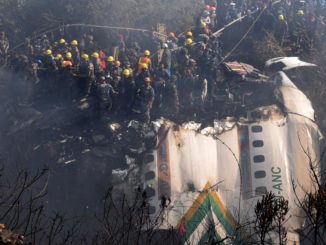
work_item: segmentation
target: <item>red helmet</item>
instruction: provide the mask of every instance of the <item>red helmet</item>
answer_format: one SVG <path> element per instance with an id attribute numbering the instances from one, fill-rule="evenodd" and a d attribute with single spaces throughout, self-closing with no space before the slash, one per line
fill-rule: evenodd
<path id="1" fill-rule="evenodd" d="M 169 35 L 170 38 L 174 38 L 175 36 L 176 35 L 172 32 L 170 32 Z"/>
<path id="2" fill-rule="evenodd" d="M 204 6 L 205 11 L 206 10 L 210 10 L 210 6 L 206 4 Z"/>
<path id="3" fill-rule="evenodd" d="M 216 11 L 216 7 L 212 6 L 210 7 L 210 11 Z"/>
<path id="4" fill-rule="evenodd" d="M 72 66 L 72 62 L 70 61 L 65 61 L 62 63 L 63 67 L 67 68 L 71 68 Z"/>

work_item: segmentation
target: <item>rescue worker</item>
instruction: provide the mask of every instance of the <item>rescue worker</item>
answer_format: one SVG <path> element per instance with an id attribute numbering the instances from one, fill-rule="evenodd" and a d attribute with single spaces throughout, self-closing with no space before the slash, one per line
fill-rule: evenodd
<path id="1" fill-rule="evenodd" d="M 281 15 L 278 15 L 278 22 L 277 20 L 274 29 L 274 33 L 275 37 L 278 41 L 281 47 L 284 45 L 284 42 L 286 38 L 286 36 L 288 32 L 288 24 L 283 14 L 279 14 Z"/>
<path id="2" fill-rule="evenodd" d="M 124 69 L 122 73 L 122 77 L 121 84 L 119 91 L 120 102 L 121 104 L 122 110 L 127 116 L 131 114 L 134 103 L 136 92 L 136 85 L 131 73 L 129 69 Z"/>
<path id="3" fill-rule="evenodd" d="M 163 51 L 161 60 L 161 64 L 163 64 L 165 68 L 168 72 L 169 77 L 171 74 L 171 70 L 172 56 L 171 52 L 168 47 L 168 45 L 169 44 L 165 43 L 161 46 L 163 47 Z"/>
<path id="4" fill-rule="evenodd" d="M 103 71 L 106 71 L 106 56 L 103 50 L 100 49 L 99 51 L 99 55 L 101 66 Z"/>
<path id="5" fill-rule="evenodd" d="M 200 22 L 200 25 L 198 29 L 197 30 L 197 36 L 205 34 L 203 35 L 209 35 L 210 33 L 210 31 L 206 23 L 204 22 Z"/>
<path id="6" fill-rule="evenodd" d="M 144 53 L 143 57 L 142 57 L 139 59 L 137 72 L 140 73 L 142 69 L 144 63 L 145 64 L 147 65 L 149 71 L 151 71 L 151 65 L 150 52 L 149 50 L 145 50 Z"/>
<path id="7" fill-rule="evenodd" d="M 164 63 L 161 63 L 158 69 L 156 70 L 154 75 L 156 79 L 160 79 L 161 78 L 166 80 L 169 79 L 170 75 L 169 71 L 166 68 Z"/>
<path id="8" fill-rule="evenodd" d="M 306 40 L 310 39 L 306 36 L 307 32 L 306 27 L 306 22 L 304 14 L 304 11 L 301 9 L 299 9 L 296 14 L 292 22 L 291 31 L 292 29 L 291 38 L 292 43 L 293 47 L 293 50 L 295 53 L 302 52 L 304 48 L 305 43 L 305 39 Z"/>
<path id="9" fill-rule="evenodd" d="M 133 70 L 129 61 L 125 61 L 123 65 L 123 68 L 129 70 L 130 76 L 133 76 Z"/>
<path id="10" fill-rule="evenodd" d="M 73 63 L 72 57 L 73 59 L 72 54 L 71 52 L 67 52 L 65 55 L 65 61 L 70 61 L 71 63 L 72 65 Z"/>
<path id="11" fill-rule="evenodd" d="M 163 116 L 173 119 L 176 119 L 179 113 L 179 97 L 177 87 L 175 81 L 176 83 L 177 77 L 173 75 L 170 79 L 165 82 L 165 86 L 163 91 L 162 92 L 162 107 L 161 112 Z"/>
<path id="12" fill-rule="evenodd" d="M 122 70 L 123 69 L 119 66 L 121 66 L 121 62 L 118 60 L 117 59 L 114 63 L 114 66 L 112 70 L 111 75 L 112 77 L 121 76 Z"/>
<path id="13" fill-rule="evenodd" d="M 87 54 L 83 54 L 82 57 L 80 64 L 78 68 L 78 81 L 77 85 L 79 89 L 79 90 L 80 97 L 87 97 L 90 93 L 91 87 L 94 81 L 95 81 L 94 68 L 93 64 L 89 61 L 89 57 Z"/>
<path id="14" fill-rule="evenodd" d="M 64 54 L 68 52 L 68 47 L 66 42 L 65 39 L 61 38 L 58 43 L 58 46 L 56 48 L 56 52 L 59 53 Z"/>
<path id="15" fill-rule="evenodd" d="M 73 64 L 70 60 L 66 60 L 62 62 L 62 79 L 63 80 L 59 81 L 61 85 L 60 87 L 61 89 L 61 99 L 58 101 L 65 102 L 63 101 L 72 102 L 75 98 L 76 94 L 76 90 L 75 73 L 74 75 L 72 68 L 73 68 Z"/>
<path id="16" fill-rule="evenodd" d="M 186 67 L 188 66 L 190 57 L 189 52 L 187 48 L 183 46 L 184 47 L 180 48 L 176 54 L 176 59 L 177 67 L 179 68 L 180 72 L 182 67 Z"/>
<path id="17" fill-rule="evenodd" d="M 99 118 L 102 118 L 108 115 L 112 108 L 112 96 L 117 93 L 113 88 L 106 80 L 104 76 L 103 76 L 99 78 L 99 82 L 95 85 L 96 97 L 95 109 L 96 113 Z"/>
<path id="18" fill-rule="evenodd" d="M 170 32 L 168 38 L 167 42 L 168 46 L 170 49 L 174 49 L 178 47 L 178 38 L 176 37 L 175 36 L 174 32 Z"/>
<path id="19" fill-rule="evenodd" d="M 97 79 L 105 75 L 101 65 L 101 62 L 99 57 L 99 53 L 97 52 L 93 52 L 92 55 L 92 59 L 91 61 L 93 65 L 94 69 L 94 74 L 96 79 Z"/>
<path id="20" fill-rule="evenodd" d="M 142 64 L 141 68 L 141 72 L 137 75 L 136 73 L 135 81 L 137 89 L 141 87 L 142 87 L 143 83 L 144 83 L 144 79 L 147 77 L 150 77 L 150 73 L 148 69 L 148 65 L 146 64 Z"/>
<path id="21" fill-rule="evenodd" d="M 80 54 L 78 46 L 78 41 L 76 40 L 72 40 L 71 42 L 71 46 L 70 51 L 72 55 L 73 65 L 76 67 L 78 67 L 80 63 Z"/>
<path id="22" fill-rule="evenodd" d="M 115 60 L 113 56 L 108 56 L 106 66 L 106 74 L 108 74 L 112 75 L 112 72 L 114 68 L 114 62 Z"/>
<path id="23" fill-rule="evenodd" d="M 61 67 L 62 69 L 62 63 L 64 60 L 61 54 L 57 54 L 55 57 L 56 67 L 57 65 L 58 69 L 59 71 Z"/>
<path id="24" fill-rule="evenodd" d="M 52 54 L 52 50 L 49 49 L 45 51 L 45 54 L 43 58 L 43 67 L 45 71 L 44 73 L 46 77 L 50 77 L 54 75 L 54 74 L 58 69 L 57 65 L 56 64 L 55 60 Z"/>
<path id="25" fill-rule="evenodd" d="M 150 121 L 150 117 L 151 111 L 155 97 L 155 93 L 153 88 L 151 85 L 151 78 L 149 77 L 145 77 L 143 83 L 144 83 L 142 87 L 138 90 L 138 92 L 135 99 L 141 103 L 135 103 L 135 106 L 139 105 L 141 107 L 137 108 L 132 109 L 138 113 L 139 113 L 140 119 L 143 122 L 148 124 Z"/>

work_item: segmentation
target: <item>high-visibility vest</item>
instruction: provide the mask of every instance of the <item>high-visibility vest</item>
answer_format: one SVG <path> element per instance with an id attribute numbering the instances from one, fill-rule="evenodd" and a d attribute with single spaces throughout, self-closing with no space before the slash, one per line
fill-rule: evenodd
<path id="1" fill-rule="evenodd" d="M 149 67 L 151 63 L 151 59 L 150 58 L 145 56 L 146 57 L 142 57 L 139 59 L 138 66 L 138 70 L 137 68 L 138 73 L 141 72 L 142 63 L 143 64 L 147 64 L 148 66 Z"/>

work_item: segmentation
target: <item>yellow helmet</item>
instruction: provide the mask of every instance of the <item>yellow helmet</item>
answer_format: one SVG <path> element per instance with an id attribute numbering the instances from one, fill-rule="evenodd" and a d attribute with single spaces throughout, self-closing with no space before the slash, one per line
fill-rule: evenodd
<path id="1" fill-rule="evenodd" d="M 141 66 L 142 69 L 148 69 L 148 65 L 146 63 L 142 63 Z"/>
<path id="2" fill-rule="evenodd" d="M 283 22 L 285 18 L 284 17 L 281 13 L 278 17 L 278 20 L 282 22 L 282 20 Z"/>
<path id="3" fill-rule="evenodd" d="M 49 56 L 52 55 L 52 50 L 48 49 L 45 51 L 45 54 Z"/>
<path id="4" fill-rule="evenodd" d="M 145 56 L 150 56 L 150 51 L 149 50 L 145 50 L 144 53 Z"/>
<path id="5" fill-rule="evenodd" d="M 297 11 L 297 15 L 302 16 L 304 15 L 304 11 L 301 9 Z"/>
<path id="6" fill-rule="evenodd" d="M 191 45 L 193 42 L 194 41 L 190 38 L 187 38 L 186 41 L 186 45 Z"/>
<path id="7" fill-rule="evenodd" d="M 188 37 L 192 37 L 193 35 L 191 31 L 187 31 L 189 32 L 186 32 L 186 36 Z"/>
<path id="8" fill-rule="evenodd" d="M 60 60 L 61 58 L 62 60 L 62 55 L 61 54 L 57 54 L 56 57 L 56 59 Z"/>
<path id="9" fill-rule="evenodd" d="M 82 59 L 87 60 L 89 60 L 89 55 L 87 54 L 83 54 L 82 57 Z"/>
<path id="10" fill-rule="evenodd" d="M 131 76 L 130 75 L 130 70 L 128 69 L 124 69 L 122 74 L 127 77 Z"/>
<path id="11" fill-rule="evenodd" d="M 98 59 L 99 57 L 99 53 L 95 52 L 93 52 L 92 55 L 92 57 Z"/>
<path id="12" fill-rule="evenodd" d="M 200 24 L 201 28 L 205 28 L 206 27 L 206 23 L 202 21 L 201 22 Z"/>
<path id="13" fill-rule="evenodd" d="M 67 60 L 68 59 L 71 59 L 72 58 L 72 54 L 69 52 L 67 52 L 65 56 Z"/>
<path id="14" fill-rule="evenodd" d="M 59 41 L 59 44 L 65 44 L 66 43 L 65 39 L 61 38 Z"/>
<path id="15" fill-rule="evenodd" d="M 114 57 L 113 56 L 109 56 L 107 59 L 108 62 L 113 62 L 114 61 Z"/>
<path id="16" fill-rule="evenodd" d="M 77 40 L 73 40 L 71 43 L 72 46 L 77 46 L 78 45 L 78 41 Z"/>

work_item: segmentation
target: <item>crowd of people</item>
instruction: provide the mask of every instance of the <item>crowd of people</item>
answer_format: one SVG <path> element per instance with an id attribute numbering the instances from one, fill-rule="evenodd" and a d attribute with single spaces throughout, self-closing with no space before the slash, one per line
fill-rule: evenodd
<path id="1" fill-rule="evenodd" d="M 32 39 L 26 39 L 26 43 L 22 52 L 9 53 L 9 42 L 4 32 L 0 32 L 0 50 L 1 56 L 9 56 L 6 66 L 17 74 L 22 74 L 24 80 L 31 84 L 27 98 L 29 103 L 35 96 L 35 86 L 41 86 L 45 93 L 55 93 L 59 101 L 72 102 L 85 99 L 93 104 L 94 112 L 100 117 L 106 117 L 112 115 L 122 115 L 129 118 L 136 118 L 145 122 L 150 122 L 151 116 L 158 117 L 163 116 L 174 120 L 181 114 L 193 117 L 199 117 L 208 113 L 215 115 L 218 94 L 225 93 L 227 86 L 223 79 L 223 70 L 221 66 L 223 59 L 222 47 L 219 37 L 213 33 L 230 22 L 244 15 L 248 15 L 248 20 L 254 21 L 259 15 L 260 19 L 257 23 L 261 28 L 273 31 L 281 46 L 291 43 L 297 48 L 312 48 L 317 34 L 322 35 L 321 31 L 317 29 L 319 25 L 324 25 L 323 20 L 325 16 L 325 0 L 281 0 L 276 2 L 260 0 L 245 1 L 207 0 L 202 3 L 201 14 L 196 18 L 195 27 L 178 35 L 172 32 L 167 33 L 165 41 L 161 38 L 153 37 L 153 47 L 159 46 L 158 51 L 154 49 L 141 47 L 139 42 L 131 41 L 121 33 L 117 35 L 111 47 L 99 47 L 92 33 L 83 34 L 80 38 L 68 40 L 62 36 L 58 38 L 45 34 L 39 38 Z M 260 10 L 265 12 L 260 16 Z"/>

